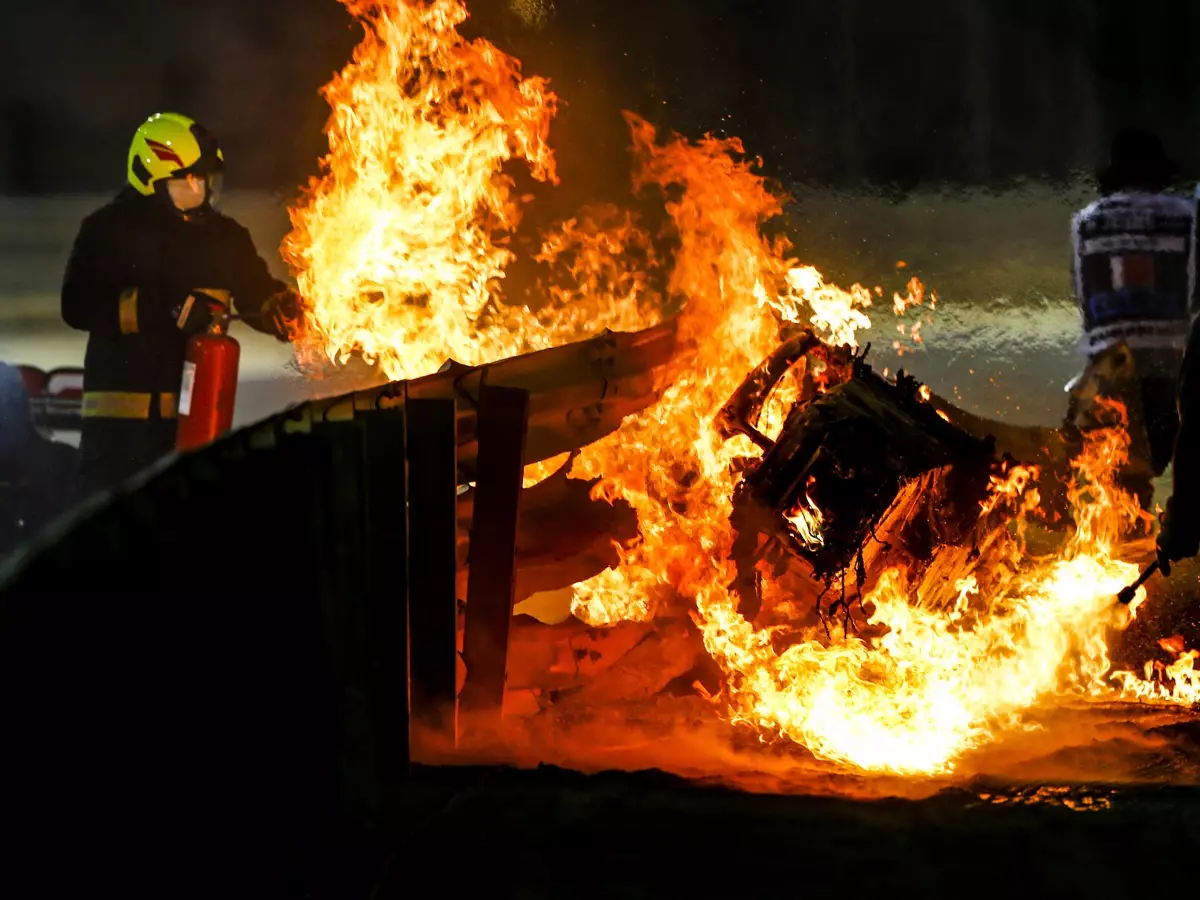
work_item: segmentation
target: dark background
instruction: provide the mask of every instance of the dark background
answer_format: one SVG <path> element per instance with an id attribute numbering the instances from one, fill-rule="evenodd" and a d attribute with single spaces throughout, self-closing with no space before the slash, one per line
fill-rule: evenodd
<path id="1" fill-rule="evenodd" d="M 741 135 L 771 173 L 789 181 L 882 185 L 902 192 L 927 183 L 996 184 L 1018 177 L 1056 180 L 1095 166 L 1114 126 L 1133 122 L 1157 128 L 1190 173 L 1200 170 L 1200 54 L 1192 50 L 1200 28 L 1200 3 L 1188 0 L 512 0 L 472 0 L 471 32 L 482 32 L 525 61 L 527 72 L 548 75 L 566 102 L 553 135 L 565 180 L 606 167 L 624 172 L 625 130 L 617 111 L 627 107 L 694 136 L 705 131 Z M 347 60 L 361 32 L 337 0 L 212 0 L 166 3 L 149 0 L 60 0 L 47 4 L 5 5 L 0 29 L 0 192 L 15 194 L 107 189 L 120 184 L 131 130 L 151 111 L 172 108 L 194 115 L 219 133 L 228 149 L 231 186 L 289 190 L 312 173 L 324 145 L 321 130 L 327 111 L 317 89 Z"/>

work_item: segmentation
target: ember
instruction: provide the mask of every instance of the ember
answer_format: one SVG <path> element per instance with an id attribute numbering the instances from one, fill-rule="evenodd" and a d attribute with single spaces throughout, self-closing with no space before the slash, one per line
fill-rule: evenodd
<path id="1" fill-rule="evenodd" d="M 662 137 L 650 122 L 629 113 L 637 191 L 664 198 L 673 252 L 663 260 L 633 214 L 612 208 L 585 211 L 543 236 L 538 259 L 553 286 L 538 310 L 511 302 L 502 289 L 523 204 L 503 166 L 518 160 L 541 182 L 556 179 L 548 135 L 557 100 L 543 80 L 523 75 L 519 63 L 484 40 L 466 40 L 456 30 L 468 15 L 461 0 L 341 0 L 367 31 L 351 62 L 324 91 L 333 109 L 324 171 L 295 210 L 286 249 L 309 305 L 310 350 L 338 361 L 359 354 L 394 379 L 433 372 L 449 357 L 472 365 L 589 336 L 609 327 L 630 330 L 653 324 L 674 308 L 685 353 L 666 379 L 658 402 L 573 458 L 571 477 L 598 480 L 597 497 L 626 503 L 638 514 L 639 540 L 617 548 L 620 564 L 574 587 L 573 613 L 590 627 L 672 620 L 672 639 L 687 643 L 681 615 L 690 615 L 723 679 L 711 699 L 724 719 L 752 728 L 762 740 L 787 739 L 849 769 L 910 774 L 950 772 L 974 749 L 1031 726 L 1031 713 L 1071 699 L 1132 699 L 1191 704 L 1200 693 L 1192 651 L 1142 678 L 1110 669 L 1108 637 L 1128 624 L 1145 592 L 1128 608 L 1114 603 L 1115 594 L 1137 574 L 1137 565 L 1122 559 L 1122 541 L 1147 527 L 1146 516 L 1113 479 L 1129 448 L 1123 427 L 1095 429 L 1073 467 L 1073 530 L 1058 554 L 1041 558 L 1025 550 L 1022 523 L 1040 504 L 1027 467 L 979 462 L 968 482 L 952 483 L 954 462 L 975 445 L 914 381 L 863 375 L 848 363 L 870 321 L 871 289 L 840 289 L 794 257 L 786 239 L 764 237 L 763 227 L 784 209 L 735 139 Z M 806 406 L 858 379 L 841 392 L 901 404 L 928 445 L 891 471 L 871 474 L 828 453 L 812 484 L 788 485 L 783 516 L 811 566 L 799 575 L 757 570 L 773 624 L 762 624 L 740 603 L 735 500 L 765 466 L 774 443 L 801 434 Z M 971 497 L 952 528 L 935 529 L 896 566 L 875 549 L 873 523 L 894 521 L 899 530 L 936 497 Z M 746 427 L 731 429 L 727 409 L 747 377 L 799 328 L 816 336 L 770 380 L 772 389 Z M 855 520 L 833 514 L 822 498 L 879 474 L 868 499 L 881 507 Z M 841 581 L 843 619 L 829 622 L 796 584 Z M 892 303 L 897 316 L 926 302 L 926 290 L 914 277 Z M 562 458 L 526 472 L 529 486 L 562 465 Z M 887 456 L 888 447 L 859 441 L 858 454 Z M 836 571 L 823 571 L 820 561 L 842 554 Z M 906 331 L 919 343 L 919 322 Z"/>

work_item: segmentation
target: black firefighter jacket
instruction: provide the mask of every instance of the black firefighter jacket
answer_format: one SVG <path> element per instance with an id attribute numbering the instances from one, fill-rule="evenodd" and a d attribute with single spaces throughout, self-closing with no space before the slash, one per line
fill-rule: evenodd
<path id="1" fill-rule="evenodd" d="M 193 290 L 207 288 L 231 292 L 235 308 L 255 329 L 274 334 L 270 323 L 256 318 L 268 298 L 285 289 L 285 285 L 273 278 L 255 248 L 249 232 L 231 218 L 209 208 L 189 221 L 177 214 L 158 196 L 144 196 L 127 187 L 112 201 L 84 219 L 69 258 L 61 294 L 62 317 L 69 326 L 90 333 L 85 360 L 84 392 L 106 391 L 175 394 L 179 391 L 187 338 L 178 330 L 173 313 Z"/>
<path id="2" fill-rule="evenodd" d="M 1170 502 L 1170 516 L 1172 528 L 1187 542 L 1200 540 L 1200 317 L 1196 318 L 1191 327 L 1178 384 L 1178 404 L 1180 423 L 1174 449 L 1173 492 Z"/>

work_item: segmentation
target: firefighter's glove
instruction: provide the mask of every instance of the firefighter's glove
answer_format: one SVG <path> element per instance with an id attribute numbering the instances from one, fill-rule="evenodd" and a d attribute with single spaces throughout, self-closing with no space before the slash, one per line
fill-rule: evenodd
<path id="1" fill-rule="evenodd" d="M 1167 503 L 1157 540 L 1157 558 L 1161 574 L 1165 576 L 1170 574 L 1172 563 L 1195 556 L 1200 552 L 1200 532 L 1189 518 L 1187 513 L 1181 513 L 1175 506 L 1175 499 L 1173 496 Z"/>
<path id="2" fill-rule="evenodd" d="M 261 313 L 266 330 L 271 331 L 280 341 L 290 341 L 300 330 L 304 310 L 302 298 L 295 290 L 287 289 L 272 296 L 264 303 Z"/>
<path id="3" fill-rule="evenodd" d="M 228 308 L 220 299 L 201 290 L 193 290 L 182 304 L 173 311 L 174 324 L 187 337 L 206 331 L 213 323 L 227 314 Z"/>

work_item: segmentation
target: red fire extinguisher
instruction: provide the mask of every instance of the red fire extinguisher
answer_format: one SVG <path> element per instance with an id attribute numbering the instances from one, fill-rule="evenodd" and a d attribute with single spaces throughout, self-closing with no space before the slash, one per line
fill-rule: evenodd
<path id="1" fill-rule="evenodd" d="M 232 428 L 235 405 L 240 357 L 240 344 L 226 332 L 233 318 L 225 307 L 222 313 L 215 317 L 205 333 L 194 335 L 187 344 L 178 409 L 177 450 L 187 451 L 210 443 Z"/>

